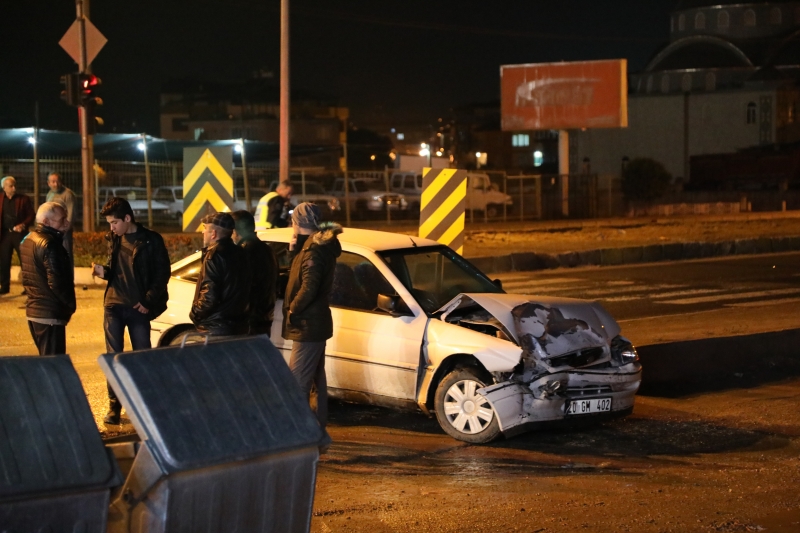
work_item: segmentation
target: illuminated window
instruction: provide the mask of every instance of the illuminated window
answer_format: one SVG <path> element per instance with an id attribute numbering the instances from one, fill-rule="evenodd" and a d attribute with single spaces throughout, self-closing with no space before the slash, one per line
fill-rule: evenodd
<path id="1" fill-rule="evenodd" d="M 704 13 L 701 12 L 696 14 L 694 23 L 695 29 L 705 29 L 706 20 L 705 17 Z"/>
<path id="2" fill-rule="evenodd" d="M 753 101 L 747 104 L 746 119 L 746 124 L 755 124 L 757 116 L 757 110 L 756 105 Z"/>
<path id="3" fill-rule="evenodd" d="M 718 13 L 717 22 L 718 28 L 725 29 L 729 28 L 730 24 L 730 17 L 728 11 L 721 11 Z"/>
<path id="4" fill-rule="evenodd" d="M 404 133 L 397 133 L 397 140 L 404 140 Z"/>
<path id="5" fill-rule="evenodd" d="M 537 150 L 533 152 L 534 167 L 538 167 L 542 166 L 543 162 L 543 155 L 542 151 L 538 150 Z"/>
<path id="6" fill-rule="evenodd" d="M 517 147 L 524 147 L 529 146 L 530 142 L 530 136 L 527 134 L 513 134 L 512 137 L 512 146 Z"/>

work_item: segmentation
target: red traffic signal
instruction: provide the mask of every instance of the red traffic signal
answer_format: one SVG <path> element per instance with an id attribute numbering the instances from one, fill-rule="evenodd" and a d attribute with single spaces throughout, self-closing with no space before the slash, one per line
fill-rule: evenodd
<path id="1" fill-rule="evenodd" d="M 79 77 L 80 101 L 80 105 L 102 105 L 102 99 L 97 96 L 96 91 L 101 82 L 100 78 L 93 74 L 80 74 Z"/>

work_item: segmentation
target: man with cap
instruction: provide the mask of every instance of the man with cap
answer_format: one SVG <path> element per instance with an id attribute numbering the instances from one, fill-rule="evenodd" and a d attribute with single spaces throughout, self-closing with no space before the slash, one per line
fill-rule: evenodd
<path id="1" fill-rule="evenodd" d="M 337 236 L 342 232 L 342 227 L 335 223 L 319 224 L 319 207 L 309 203 L 301 203 L 293 210 L 292 223 L 295 236 L 292 243 L 293 257 L 283 305 L 283 338 L 293 341 L 289 366 L 304 394 L 309 397 L 312 407 L 316 402 L 316 415 L 321 428 L 325 430 L 327 420 L 327 383 L 325 373 L 325 342 L 333 336 L 332 318 L 328 300 L 332 287 L 336 262 L 342 250 Z M 330 439 L 325 431 L 325 440 L 321 448 L 325 450 Z"/>
<path id="2" fill-rule="evenodd" d="M 231 237 L 235 226 L 234 218 L 228 213 L 214 213 L 203 218 L 203 245 L 201 267 L 190 314 L 190 318 L 199 332 L 215 336 L 226 336 L 244 334 L 248 332 L 248 316 L 251 276 L 248 266 L 247 257 L 243 249 L 235 245 Z"/>
<path id="3" fill-rule="evenodd" d="M 10 279 L 11 263 L 14 249 L 21 260 L 20 245 L 23 239 L 28 232 L 28 227 L 33 224 L 35 215 L 31 199 L 27 195 L 16 192 L 16 179 L 10 175 L 0 179 L 0 231 L 0 294 L 8 294 L 10 290 Z"/>
<path id="4" fill-rule="evenodd" d="M 92 274 L 107 281 L 104 299 L 104 327 L 107 353 L 121 353 L 124 347 L 124 332 L 127 327 L 133 350 L 151 349 L 150 322 L 166 310 L 168 298 L 167 285 L 171 275 L 169 255 L 161 235 L 136 222 L 132 208 L 126 198 L 114 197 L 108 200 L 99 213 L 110 225 L 110 231 L 105 237 L 108 243 L 108 259 L 105 265 L 92 263 Z M 110 408 L 104 420 L 108 424 L 119 424 L 121 405 L 109 384 L 108 388 Z"/>
<path id="5" fill-rule="evenodd" d="M 253 215 L 244 209 L 230 213 L 235 222 L 235 227 L 232 237 L 234 242 L 243 249 L 248 260 L 248 268 L 251 274 L 252 284 L 250 290 L 248 329 L 249 335 L 264 334 L 270 335 L 274 314 L 278 269 L 276 257 L 271 247 L 266 243 L 258 238 L 255 232 L 255 223 Z"/>

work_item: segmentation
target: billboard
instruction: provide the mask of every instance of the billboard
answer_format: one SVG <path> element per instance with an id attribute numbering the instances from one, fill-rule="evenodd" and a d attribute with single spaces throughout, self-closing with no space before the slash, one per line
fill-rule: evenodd
<path id="1" fill-rule="evenodd" d="M 502 131 L 627 127 L 627 59 L 612 60 L 513 65 L 500 66 Z"/>

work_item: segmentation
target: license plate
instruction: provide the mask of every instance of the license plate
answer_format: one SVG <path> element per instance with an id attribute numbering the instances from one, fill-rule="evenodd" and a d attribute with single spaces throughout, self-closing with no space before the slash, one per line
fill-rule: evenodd
<path id="1" fill-rule="evenodd" d="M 576 415 L 598 413 L 611 411 L 611 398 L 596 398 L 598 399 L 575 400 L 570 400 L 566 402 L 565 415 Z"/>

